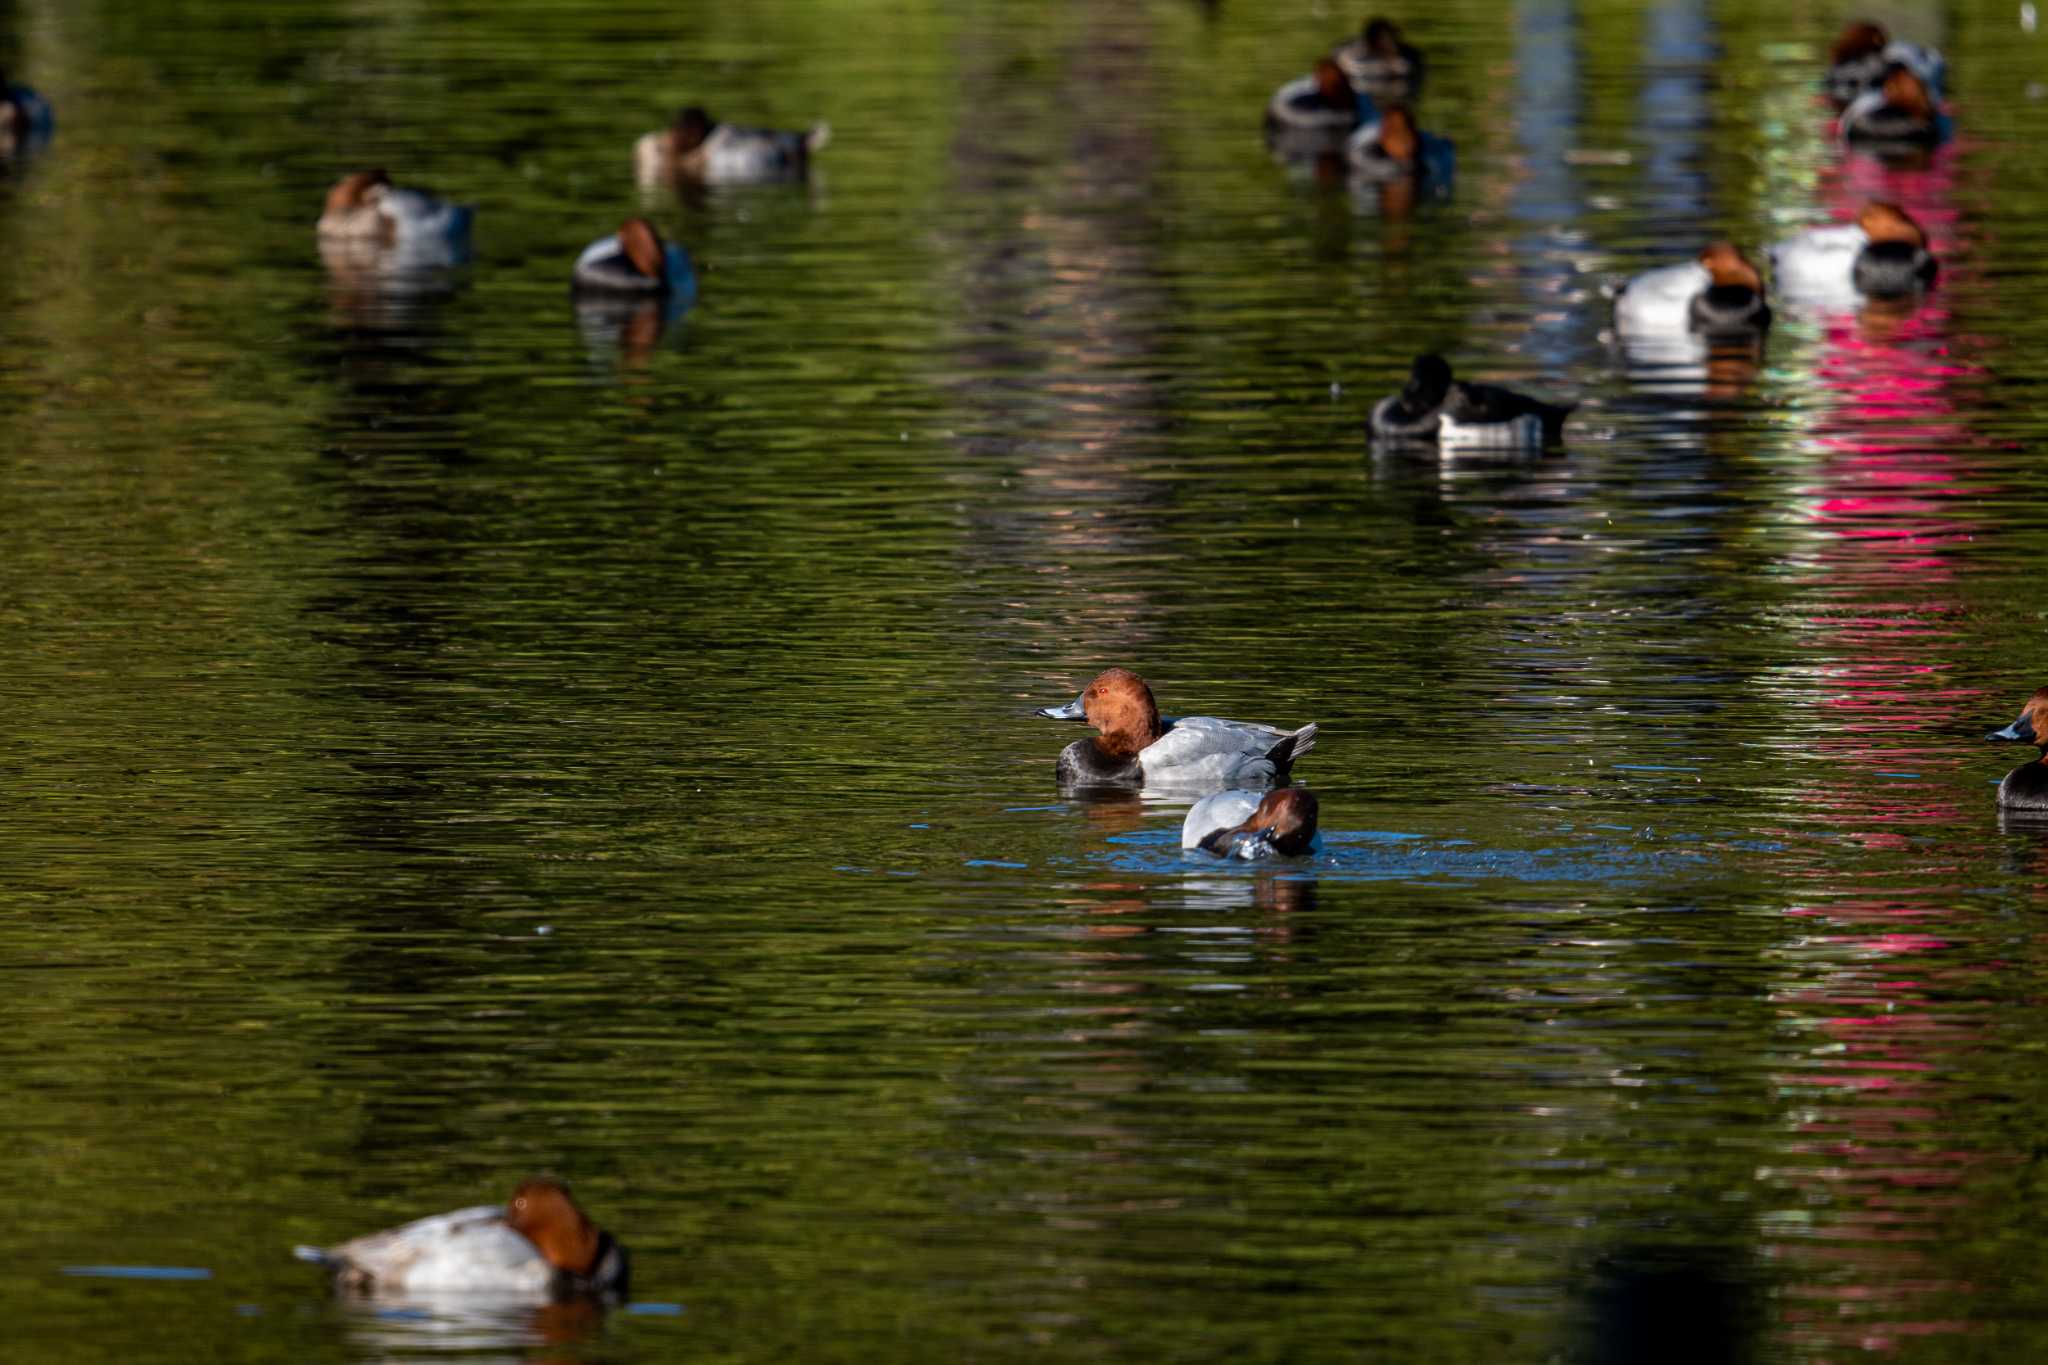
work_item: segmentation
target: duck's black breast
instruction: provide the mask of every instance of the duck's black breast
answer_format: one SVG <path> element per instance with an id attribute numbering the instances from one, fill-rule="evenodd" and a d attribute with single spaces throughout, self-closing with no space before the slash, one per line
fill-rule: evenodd
<path id="1" fill-rule="evenodd" d="M 1143 772 L 1135 756 L 1128 759 L 1118 760 L 1104 754 L 1094 738 L 1074 741 L 1061 751 L 1057 765 L 1057 779 L 1062 786 L 1117 785 L 1143 785 Z"/>
<path id="2" fill-rule="evenodd" d="M 2013 769 L 2001 782 L 1998 792 L 1998 804 L 2005 808 L 2048 812 L 2048 763 L 2034 761 Z"/>
<path id="3" fill-rule="evenodd" d="M 1938 140 L 1939 126 L 1934 120 L 1910 110 L 1887 104 L 1865 114 L 1848 127 L 1848 135 L 1853 139 L 1876 142 L 1932 143 Z"/>
<path id="4" fill-rule="evenodd" d="M 1860 292 L 1877 297 L 1894 297 L 1912 294 L 1933 281 L 1938 271 L 1937 263 L 1925 248 L 1902 242 L 1879 242 L 1868 245 L 1859 252 L 1852 265 L 1852 281 Z"/>
<path id="5" fill-rule="evenodd" d="M 1717 285 L 1711 286 L 1694 297 L 1689 307 L 1689 321 L 1694 330 L 1710 333 L 1759 331 L 1769 326 L 1772 314 L 1760 294 L 1746 285 Z"/>

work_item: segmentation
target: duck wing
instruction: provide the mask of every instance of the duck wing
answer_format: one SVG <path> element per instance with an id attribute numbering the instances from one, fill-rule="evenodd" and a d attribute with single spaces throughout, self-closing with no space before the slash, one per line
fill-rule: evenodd
<path id="1" fill-rule="evenodd" d="M 1313 723 L 1292 731 L 1260 724 L 1196 716 L 1183 718 L 1137 756 L 1147 787 L 1209 788 L 1238 784 L 1270 783 L 1298 757 L 1314 746 L 1317 728 Z"/>
<path id="2" fill-rule="evenodd" d="M 1518 418 L 1532 416 L 1541 420 L 1546 436 L 1554 437 L 1576 404 L 1556 405 L 1546 403 L 1508 389 L 1490 385 L 1455 382 L 1445 412 L 1461 423 L 1476 424 L 1508 423 Z"/>

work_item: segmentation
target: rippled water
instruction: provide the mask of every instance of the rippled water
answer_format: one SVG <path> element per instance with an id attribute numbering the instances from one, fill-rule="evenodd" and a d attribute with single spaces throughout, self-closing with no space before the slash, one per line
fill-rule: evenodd
<path id="1" fill-rule="evenodd" d="M 2042 43 L 2003 1 L 1885 8 L 1895 29 L 1948 50 L 1961 137 L 1921 167 L 1839 153 L 1812 83 L 1834 8 L 1446 0 L 1408 25 L 1433 62 L 1421 121 L 1458 141 L 1457 191 L 1404 217 L 1271 162 L 1256 132 L 1265 96 L 1358 18 L 1317 4 L 410 6 L 0 6 L 0 61 L 56 102 L 57 138 L 0 183 L 0 626 L 10 738 L 0 824 L 2 1295 L 22 1358 L 353 1359 L 501 1352 L 558 1358 L 1661 1359 L 1637 1330 L 1783 1359 L 2020 1360 L 2044 1350 L 2043 837 L 1995 815 L 1991 787 L 2016 756 L 1980 745 L 2041 678 L 2043 313 Z M 1314 862 L 1250 870 L 1183 859 L 1175 806 L 1061 800 L 1052 757 L 1076 731 L 1028 717 L 1111 662 L 1143 670 L 1166 708 L 1324 727 L 1297 775 L 1321 797 L 1326 846 Z M 1878 195 L 1906 203 L 1947 263 L 1940 288 L 1905 315 L 1783 313 L 1760 359 L 1669 364 L 1614 348 L 1600 286 L 1722 232 L 1755 247 Z M 453 1317 L 337 1305 L 287 1248 L 497 1196 L 538 1169 L 559 1171 L 637 1257 L 631 1310 Z M 1561 458 L 1439 461 L 1369 449 L 1359 422 L 1427 347 L 1473 372 L 1583 402 Z M 322 264 L 310 227 L 328 183 L 364 163 L 477 204 L 475 263 L 400 296 Z M 629 180 L 629 142 L 687 99 L 743 121 L 834 125 L 811 184 L 644 197 Z M 564 280 L 581 244 L 645 208 L 699 259 L 700 299 L 664 334 L 576 315 Z"/>

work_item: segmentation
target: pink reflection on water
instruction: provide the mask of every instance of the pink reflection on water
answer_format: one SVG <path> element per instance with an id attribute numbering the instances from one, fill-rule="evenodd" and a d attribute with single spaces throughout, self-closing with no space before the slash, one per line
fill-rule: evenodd
<path id="1" fill-rule="evenodd" d="M 1945 1276 L 1928 1251 L 1971 1198 L 1966 1187 L 1987 1156 L 1938 1141 L 1962 1100 L 1950 1076 L 1963 1058 L 1979 1050 L 1988 1012 L 1972 1000 L 1978 980 L 1997 967 L 1958 956 L 1961 939 L 1930 930 L 1955 914 L 1956 889 L 1936 887 L 1908 899 L 1857 899 L 1794 907 L 1791 916 L 1819 922 L 1825 931 L 1800 940 L 1798 968 L 1772 1000 L 1808 1039 L 1796 1067 L 1780 1073 L 1777 1082 L 1802 1094 L 1775 1177 L 1802 1192 L 1802 1203 L 1827 1211 L 1799 1233 L 1782 1235 L 1772 1250 L 1787 1263 L 1804 1268 L 1804 1281 L 1783 1317 L 1795 1341 L 1860 1351 L 1888 1351 L 1904 1339 L 1969 1329 L 1964 1322 L 1933 1309 L 1972 1288 Z"/>
<path id="2" fill-rule="evenodd" d="M 1956 548 L 1981 532 L 1970 503 L 1986 482 L 1956 393 L 1982 381 L 1973 343 L 1957 346 L 1947 298 L 1972 270 L 1952 192 L 1962 147 L 1949 146 L 1911 167 L 1848 154 L 1820 177 L 1820 202 L 1829 220 L 1848 223 L 1873 198 L 1899 203 L 1927 232 L 1944 274 L 1921 299 L 1822 314 L 1807 385 L 1809 475 L 1798 490 L 1798 510 L 1811 537 L 1799 629 L 1814 655 L 1814 778 L 1801 793 L 1803 809 L 1868 850 L 1909 852 L 1925 827 L 1961 819 L 1951 783 L 1929 783 L 1920 774 L 1954 766 L 1953 719 L 1975 697 L 1937 680 L 1954 675 L 1965 621 Z M 1953 1316 L 1953 1299 L 1970 1288 L 1947 1278 L 1929 1250 L 1963 1201 L 1970 1173 L 1986 1156 L 1936 1141 L 1962 1101 L 1951 1073 L 1978 1046 L 1988 1013 L 1970 1003 L 1980 966 L 1963 961 L 1945 924 L 1955 916 L 1955 895 L 1935 888 L 1907 898 L 1863 896 L 1792 908 L 1792 918 L 1817 921 L 1796 950 L 1775 1003 L 1802 1038 L 1776 1080 L 1795 1095 L 1777 1178 L 1800 1192 L 1813 1220 L 1776 1238 L 1773 1253 L 1806 1272 L 1783 1317 L 1796 1342 L 1845 1351 L 1887 1351 L 1914 1337 L 1968 1329 Z M 1929 852 L 1918 882 L 1939 882 L 1946 855 Z"/>

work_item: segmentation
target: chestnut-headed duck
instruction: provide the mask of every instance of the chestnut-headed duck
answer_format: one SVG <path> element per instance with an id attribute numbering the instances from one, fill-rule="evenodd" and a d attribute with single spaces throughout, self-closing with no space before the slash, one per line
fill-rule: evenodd
<path id="1" fill-rule="evenodd" d="M 1448 363 L 1435 354 L 1416 357 L 1403 390 L 1376 403 L 1368 423 L 1373 436 L 1392 441 L 1434 441 L 1445 447 L 1528 449 L 1559 443 L 1564 421 L 1577 404 L 1551 405 L 1501 387 L 1457 381 Z"/>
<path id="2" fill-rule="evenodd" d="M 1866 20 L 1848 24 L 1837 37 L 1830 53 L 1830 65 L 1822 83 L 1827 96 L 1839 108 L 1850 103 L 1866 91 L 1881 84 L 1891 66 L 1898 65 L 1909 69 L 1937 98 L 1945 91 L 1946 73 L 1945 61 L 1940 51 L 1890 37 L 1882 26 Z"/>
<path id="3" fill-rule="evenodd" d="M 1772 317 L 1759 271 L 1733 243 L 1717 240 L 1706 247 L 1694 261 L 1657 268 L 1634 276 L 1620 287 L 1613 299 L 1615 324 L 1621 334 L 1692 332 L 1713 336 L 1757 333 L 1768 327 Z"/>
<path id="4" fill-rule="evenodd" d="M 1350 170 L 1354 177 L 1378 183 L 1409 181 L 1447 188 L 1454 170 L 1454 150 L 1449 139 L 1419 130 L 1409 109 L 1404 105 L 1393 105 L 1376 121 L 1356 129 L 1345 148 Z"/>
<path id="5" fill-rule="evenodd" d="M 1424 73 L 1424 54 L 1405 41 L 1399 26 L 1385 17 L 1375 16 L 1364 23 L 1359 36 L 1336 47 L 1331 55 L 1353 87 L 1384 101 L 1412 100 L 1420 91 Z"/>
<path id="6" fill-rule="evenodd" d="M 1905 65 L 1895 63 L 1887 68 L 1879 84 L 1861 93 L 1844 108 L 1839 117 L 1839 132 L 1845 141 L 1882 148 L 1928 148 L 1946 139 L 1950 125 L 1938 106 L 1938 99 L 1927 83 Z"/>
<path id="7" fill-rule="evenodd" d="M 648 294 L 663 293 L 687 298 L 695 294 L 695 277 L 689 256 L 681 246 L 666 242 L 649 220 L 638 217 L 627 219 L 616 233 L 589 244 L 573 267 L 572 284 L 576 290 L 620 294 Z"/>
<path id="8" fill-rule="evenodd" d="M 371 169 L 346 175 L 329 190 L 316 232 L 323 241 L 360 243 L 375 249 L 389 249 L 408 258 L 418 256 L 418 264 L 455 264 L 466 256 L 474 208 L 454 204 L 422 190 L 394 186 L 384 169 Z"/>
<path id="9" fill-rule="evenodd" d="M 1202 850 L 1220 857 L 1250 860 L 1274 856 L 1300 856 L 1313 851 L 1317 833 L 1318 803 L 1313 794 L 1303 789 L 1290 787 L 1264 792 L 1237 788 L 1203 797 L 1192 806 L 1182 825 L 1182 848 Z"/>
<path id="10" fill-rule="evenodd" d="M 830 125 L 821 122 L 807 131 L 783 131 L 715 122 L 701 106 L 682 108 L 669 127 L 642 135 L 634 146 L 635 179 L 644 186 L 687 181 L 705 184 L 738 184 L 800 179 L 807 173 L 810 157 L 830 141 Z"/>
<path id="11" fill-rule="evenodd" d="M 1986 740 L 2033 744 L 2043 750 L 2041 759 L 2026 763 L 2012 770 L 2000 783 L 1996 800 L 2002 808 L 2048 811 L 2048 686 L 2035 690 L 2026 702 L 2017 720 L 2003 728 L 1986 734 Z"/>
<path id="12" fill-rule="evenodd" d="M 1375 113 L 1371 98 L 1356 91 L 1335 61 L 1324 57 L 1310 74 L 1285 83 L 1272 97 L 1265 114 L 1265 128 L 1270 141 L 1283 150 L 1335 149 L 1361 125 L 1371 122 Z"/>
<path id="13" fill-rule="evenodd" d="M 33 150 L 46 141 L 54 130 L 54 116 L 50 104 L 29 86 L 11 81 L 4 69 L 0 69 L 0 157 L 8 157 Z"/>
<path id="14" fill-rule="evenodd" d="M 590 1220 L 561 1183 L 543 1177 L 521 1181 L 506 1204 L 476 1206 L 425 1218 L 325 1248 L 296 1246 L 295 1256 L 333 1270 L 337 1288 L 357 1293 L 495 1295 L 540 1301 L 587 1295 L 623 1296 L 629 1289 L 626 1250 Z"/>
<path id="15" fill-rule="evenodd" d="M 1085 721 L 1100 732 L 1099 736 L 1075 741 L 1058 755 L 1057 778 L 1062 787 L 1106 785 L 1208 791 L 1239 785 L 1266 785 L 1284 779 L 1292 762 L 1314 747 L 1318 727 L 1313 722 L 1291 731 L 1267 725 L 1196 716 L 1162 718 L 1147 682 L 1124 668 L 1109 668 L 1096 677 L 1071 704 L 1041 708 L 1036 713 L 1052 719 Z"/>
<path id="16" fill-rule="evenodd" d="M 1862 207 L 1855 222 L 1815 228 L 1769 247 L 1768 254 L 1781 295 L 1797 301 L 1854 307 L 1858 295 L 1876 298 L 1906 298 L 1928 287 L 1938 275 L 1938 262 L 1928 248 L 1926 233 L 1906 211 L 1895 203 L 1874 200 Z"/>

